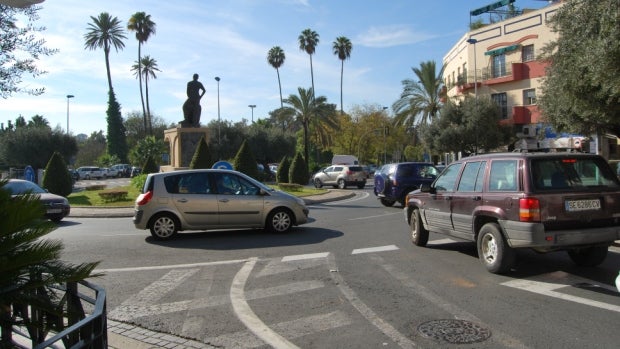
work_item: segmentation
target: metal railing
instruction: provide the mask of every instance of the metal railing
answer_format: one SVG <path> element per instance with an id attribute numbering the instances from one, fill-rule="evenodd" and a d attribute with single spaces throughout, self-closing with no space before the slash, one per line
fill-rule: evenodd
<path id="1" fill-rule="evenodd" d="M 56 290 L 60 300 L 56 307 L 61 312 L 62 316 L 38 309 L 29 305 L 13 306 L 13 315 L 21 318 L 24 326 L 14 326 L 6 332 L 7 328 L 2 328 L 2 341 L 3 345 L 8 342 L 14 347 L 21 348 L 71 348 L 75 349 L 82 348 L 103 349 L 107 348 L 106 291 L 102 288 L 86 281 L 68 282 L 65 286 L 59 285 Z M 88 295 L 82 292 L 90 292 L 94 295 Z M 47 326 L 40 326 L 43 322 Z"/>

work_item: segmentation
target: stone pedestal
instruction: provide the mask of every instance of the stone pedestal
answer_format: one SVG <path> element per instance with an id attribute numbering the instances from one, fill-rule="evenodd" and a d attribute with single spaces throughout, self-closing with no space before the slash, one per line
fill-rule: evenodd
<path id="1" fill-rule="evenodd" d="M 204 127 L 196 128 L 186 128 L 176 127 L 178 128 L 168 129 L 164 131 L 164 141 L 168 143 L 169 146 L 170 162 L 169 166 L 160 166 L 161 171 L 164 172 L 188 168 L 199 143 L 200 139 L 204 136 L 207 143 L 209 142 L 209 135 L 208 128 Z"/>

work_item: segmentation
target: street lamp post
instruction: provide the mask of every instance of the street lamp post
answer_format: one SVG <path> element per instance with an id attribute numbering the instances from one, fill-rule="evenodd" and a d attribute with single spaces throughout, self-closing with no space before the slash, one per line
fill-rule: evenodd
<path id="1" fill-rule="evenodd" d="M 474 86 L 475 102 L 474 100 L 476 115 L 478 111 L 478 104 L 477 99 L 478 95 L 477 88 L 477 61 L 476 46 L 477 40 L 473 38 L 469 38 L 466 43 L 472 44 L 474 49 Z M 479 152 L 477 148 L 478 146 L 477 123 L 474 124 L 475 146 L 475 153 Z"/>
<path id="2" fill-rule="evenodd" d="M 75 97 L 74 95 L 68 94 L 70 95 L 66 95 L 67 101 L 67 129 L 66 131 L 68 135 L 69 133 L 69 101 L 70 99 Z"/>
<path id="3" fill-rule="evenodd" d="M 219 87 L 220 77 L 215 77 L 215 79 L 217 82 L 217 95 L 218 115 L 218 155 L 219 161 L 221 158 L 221 146 L 220 139 L 221 141 L 220 134 L 220 106 Z"/>
<path id="4" fill-rule="evenodd" d="M 252 104 L 247 106 L 250 108 L 251 108 L 252 113 L 251 114 L 251 122 L 254 123 L 253 118 L 253 109 L 257 106 Z"/>

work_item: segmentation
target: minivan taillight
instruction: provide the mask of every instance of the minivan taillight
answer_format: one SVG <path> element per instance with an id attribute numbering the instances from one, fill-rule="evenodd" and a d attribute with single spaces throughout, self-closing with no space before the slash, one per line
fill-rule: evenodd
<path id="1" fill-rule="evenodd" d="M 141 206 L 141 205 L 145 205 L 151 200 L 153 195 L 152 192 L 153 191 L 148 191 L 148 192 L 141 194 L 137 197 L 136 201 L 136 205 Z"/>
<path id="2" fill-rule="evenodd" d="M 538 199 L 534 198 L 521 198 L 519 204 L 519 217 L 520 221 L 527 222 L 539 222 L 541 218 L 540 213 L 540 203 Z"/>

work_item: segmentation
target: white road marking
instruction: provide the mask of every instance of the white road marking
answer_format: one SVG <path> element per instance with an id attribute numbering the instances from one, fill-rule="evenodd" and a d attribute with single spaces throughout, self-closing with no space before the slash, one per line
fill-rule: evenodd
<path id="1" fill-rule="evenodd" d="M 208 262 L 185 264 L 155 266 L 139 267 L 117 268 L 99 269 L 95 269 L 94 272 L 104 273 L 117 272 L 147 271 L 152 270 L 177 269 L 175 268 L 192 268 L 197 267 L 212 266 L 233 264 L 242 263 L 247 261 L 247 259 L 242 259 L 238 260 L 233 260 Z"/>
<path id="2" fill-rule="evenodd" d="M 353 218 L 349 219 L 350 221 L 361 220 L 371 219 L 388 216 L 395 215 L 402 215 L 402 212 L 393 212 L 387 213 L 386 211 L 386 213 L 379 215 L 367 216 L 363 217 Z"/>
<path id="3" fill-rule="evenodd" d="M 354 249 L 351 254 L 356 255 L 354 254 L 373 253 L 380 252 L 397 250 L 399 249 L 397 246 L 393 245 L 388 245 L 386 246 L 370 247 L 368 248 Z"/>
<path id="4" fill-rule="evenodd" d="M 256 274 L 256 277 L 261 277 L 295 271 L 313 268 L 324 264 L 327 262 L 324 258 L 296 260 L 294 261 L 287 261 L 283 262 L 281 258 L 272 258 L 269 262 L 261 271 Z"/>
<path id="5" fill-rule="evenodd" d="M 235 276 L 232 283 L 230 291 L 230 298 L 233 309 L 238 318 L 251 332 L 271 346 L 277 349 L 284 348 L 299 348 L 293 344 L 270 328 L 253 312 L 246 300 L 245 295 L 244 288 L 248 278 L 257 261 L 257 258 L 252 258 L 246 262 Z"/>
<path id="6" fill-rule="evenodd" d="M 577 284 L 590 284 L 614 292 L 614 288 L 604 284 L 600 284 L 594 281 L 563 272 L 556 272 L 540 275 L 533 278 L 514 280 L 502 283 L 502 285 L 519 289 L 543 295 L 590 306 L 604 309 L 620 313 L 620 306 L 616 305 L 558 292 L 557 290 L 567 287 L 573 287 Z"/>
<path id="7" fill-rule="evenodd" d="M 188 338 L 198 338 L 206 326 L 208 326 L 209 321 L 199 309 L 200 308 L 190 307 L 187 311 L 181 331 L 181 336 Z M 215 268 L 202 268 L 198 277 L 193 284 L 194 289 L 193 298 L 196 299 L 204 297 L 209 295 L 213 282 L 215 272 Z"/>
<path id="8" fill-rule="evenodd" d="M 320 253 L 316 253 L 308 254 L 296 255 L 286 256 L 282 258 L 281 262 L 297 261 L 302 260 L 313 259 L 322 258 L 326 258 L 329 253 L 330 252 L 324 252 Z"/>

